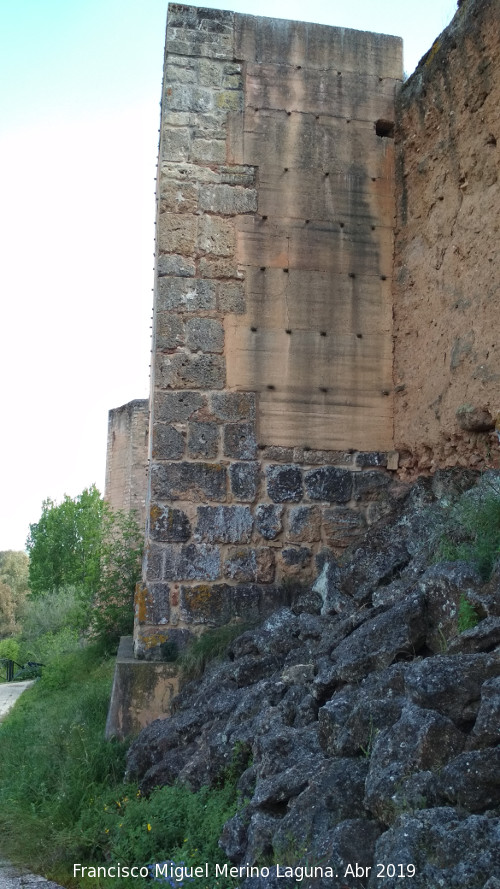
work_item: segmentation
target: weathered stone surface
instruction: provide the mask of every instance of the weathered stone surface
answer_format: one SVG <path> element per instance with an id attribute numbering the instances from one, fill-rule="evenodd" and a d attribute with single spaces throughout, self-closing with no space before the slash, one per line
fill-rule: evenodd
<path id="1" fill-rule="evenodd" d="M 291 507 L 289 514 L 289 525 L 288 538 L 291 542 L 302 543 L 319 541 L 321 538 L 321 512 L 318 507 L 310 506 Z"/>
<path id="2" fill-rule="evenodd" d="M 366 621 L 338 645 L 332 653 L 330 668 L 326 665 L 319 672 L 315 682 L 317 696 L 321 698 L 329 689 L 333 689 L 340 683 L 355 682 L 364 678 L 369 672 L 389 666 L 398 657 L 413 657 L 425 640 L 426 627 L 425 602 L 421 596 L 415 595 L 401 601 L 390 609 Z"/>
<path id="3" fill-rule="evenodd" d="M 188 544 L 181 546 L 170 544 L 164 547 L 163 577 L 167 580 L 177 581 L 182 580 L 215 580 L 220 576 L 221 568 L 221 557 L 219 548 L 202 544 Z"/>
<path id="4" fill-rule="evenodd" d="M 233 256 L 235 248 L 235 235 L 234 222 L 221 217 L 206 215 L 200 218 L 198 229 L 198 248 L 201 252 L 215 256 Z"/>
<path id="5" fill-rule="evenodd" d="M 325 501 L 339 503 L 344 503 L 350 501 L 352 494 L 352 474 L 347 470 L 340 469 L 330 466 L 325 466 L 318 469 L 306 472 L 304 476 L 304 480 L 307 493 L 312 500 Z"/>
<path id="6" fill-rule="evenodd" d="M 451 656 L 441 655 L 410 664 L 405 675 L 405 692 L 412 701 L 422 707 L 436 710 L 454 721 L 457 725 L 466 724 L 475 719 L 478 713 L 482 686 L 484 682 L 498 674 L 500 659 L 498 653 L 486 654 Z"/>
<path id="7" fill-rule="evenodd" d="M 481 812 L 498 807 L 500 803 L 500 747 L 463 753 L 447 763 L 439 774 L 438 781 L 439 792 L 447 803 L 470 812 Z"/>
<path id="8" fill-rule="evenodd" d="M 252 537 L 253 519 L 249 506 L 199 506 L 198 511 L 198 521 L 195 532 L 196 539 L 209 543 L 248 543 Z"/>
<path id="9" fill-rule="evenodd" d="M 245 314 L 246 304 L 244 284 L 241 282 L 220 282 L 217 286 L 217 310 L 225 315 L 231 313 L 239 315 Z"/>
<path id="10" fill-rule="evenodd" d="M 226 557 L 224 567 L 224 575 L 228 578 L 241 582 L 251 582 L 270 583 L 274 581 L 275 567 L 275 560 L 274 551 L 268 547 L 254 548 L 241 547 L 239 548 L 230 548 Z"/>
<path id="11" fill-rule="evenodd" d="M 198 220 L 197 216 L 189 214 L 181 214 L 166 212 L 161 215 L 161 226 L 158 226 L 157 239 L 157 246 L 160 253 L 179 254 L 188 256 L 193 255 L 196 247 Z M 160 285 L 167 280 L 163 278 L 158 278 L 158 292 L 161 293 Z"/>
<path id="12" fill-rule="evenodd" d="M 354 489 L 353 492 L 354 499 L 358 501 L 365 501 L 378 499 L 388 487 L 391 482 L 391 476 L 383 472 L 374 470 L 375 471 L 366 471 L 353 474 Z"/>
<path id="13" fill-rule="evenodd" d="M 158 351 L 172 351 L 185 344 L 185 325 L 182 317 L 173 315 L 170 313 L 158 313 L 156 327 L 156 346 Z"/>
<path id="14" fill-rule="evenodd" d="M 169 423 L 184 422 L 191 418 L 206 405 L 206 396 L 199 392 L 191 392 L 184 391 L 180 392 L 155 392 L 154 405 L 155 415 L 158 422 L 165 422 Z"/>
<path id="15" fill-rule="evenodd" d="M 366 527 L 366 522 L 362 513 L 345 506 L 338 506 L 325 509 L 323 513 L 323 525 L 326 545 L 336 548 L 342 549 L 350 545 L 360 534 Z"/>
<path id="16" fill-rule="evenodd" d="M 365 802 L 370 811 L 385 824 L 393 823 L 399 807 L 403 807 L 405 798 L 405 779 L 420 771 L 437 769 L 463 750 L 465 737 L 450 720 L 431 710 L 424 710 L 408 703 L 403 709 L 400 719 L 391 727 L 382 732 L 375 738 L 366 785 Z"/>
<path id="17" fill-rule="evenodd" d="M 219 446 L 219 427 L 216 423 L 192 422 L 188 424 L 188 453 L 190 457 L 197 458 L 213 458 L 217 457 Z"/>
<path id="18" fill-rule="evenodd" d="M 254 393 L 241 393 L 223 392 L 221 393 L 214 393 L 211 398 L 212 411 L 216 419 L 225 422 L 233 422 L 247 420 L 254 420 L 256 415 L 256 401 Z"/>
<path id="19" fill-rule="evenodd" d="M 255 436 L 255 427 L 254 423 L 242 422 L 244 423 L 227 423 L 224 428 L 223 439 L 223 447 L 224 455 L 240 460 L 251 460 L 255 459 L 257 451 L 257 444 Z"/>
<path id="20" fill-rule="evenodd" d="M 478 714 L 470 738 L 470 747 L 476 747 L 489 746 L 493 747 L 500 743 L 500 677 L 498 676 L 487 680 L 481 685 L 481 699 Z"/>
<path id="21" fill-rule="evenodd" d="M 301 500 L 303 495 L 302 472 L 299 466 L 292 465 L 272 465 L 266 467 L 267 488 L 268 494 L 271 500 L 276 503 L 291 502 L 296 502 Z"/>
<path id="22" fill-rule="evenodd" d="M 186 323 L 186 344 L 191 351 L 195 351 L 200 350 L 206 352 L 222 352 L 224 347 L 224 330 L 221 322 L 215 319 L 205 318 L 190 318 Z"/>
<path id="23" fill-rule="evenodd" d="M 222 185 L 209 185 L 201 187 L 199 195 L 200 208 L 205 211 L 227 215 L 233 215 L 257 211 L 257 194 L 255 189 L 243 188 L 240 186 Z"/>
<path id="24" fill-rule="evenodd" d="M 191 313 L 216 309 L 216 288 L 213 282 L 196 278 L 165 276 L 158 279 L 157 288 L 158 312 L 166 312 L 177 311 Z"/>
<path id="25" fill-rule="evenodd" d="M 281 550 L 281 558 L 283 573 L 288 577 L 301 577 L 305 576 L 304 574 L 311 565 L 312 555 L 312 551 L 307 547 L 302 547 L 297 546 L 293 547 L 286 547 Z"/>
<path id="26" fill-rule="evenodd" d="M 280 534 L 283 528 L 282 520 L 284 511 L 284 507 L 271 504 L 259 504 L 255 512 L 255 520 L 256 528 L 261 536 L 268 540 L 273 540 Z"/>
<path id="27" fill-rule="evenodd" d="M 376 845 L 374 860 L 383 863 L 395 862 L 412 863 L 415 867 L 414 875 L 411 879 L 412 889 L 428 889 L 432 886 L 456 887 L 460 889 L 482 889 L 493 874 L 498 873 L 498 850 L 500 838 L 500 819 L 474 815 L 467 815 L 449 807 L 440 807 L 412 814 L 402 815 L 391 828 L 382 835 Z M 374 868 L 368 883 L 368 889 L 375 889 L 381 883 Z M 384 879 L 388 888 L 392 884 Z M 391 882 L 394 887 L 400 880 Z"/>
<path id="28" fill-rule="evenodd" d="M 167 500 L 222 501 L 226 501 L 226 468 L 218 464 L 199 462 L 193 463 L 185 462 L 154 465 L 151 470 L 151 480 L 153 496 L 158 500 Z"/>
<path id="29" fill-rule="evenodd" d="M 217 584 L 201 584 L 193 586 L 181 586 L 181 611 L 185 620 L 190 623 L 201 624 L 213 624 L 217 626 L 230 620 L 232 616 L 232 588 L 226 584 L 221 583 Z"/>
<path id="30" fill-rule="evenodd" d="M 173 609 L 185 628 L 237 620 L 258 622 L 229 645 L 226 659 L 210 665 L 201 678 L 185 687 L 175 702 L 175 715 L 144 734 L 147 751 L 140 751 L 141 739 L 131 746 L 129 760 L 144 791 L 179 780 L 195 788 L 216 783 L 238 749 L 246 749 L 250 758 L 238 785 L 246 806 L 225 829 L 223 844 L 236 863 L 253 862 L 263 854 L 282 858 L 292 848 L 300 865 L 312 860 L 344 863 L 359 862 L 361 843 L 366 868 L 379 863 L 415 864 L 421 889 L 440 884 L 458 889 L 483 889 L 498 865 L 498 815 L 499 652 L 434 654 L 427 645 L 430 616 L 425 583 L 452 577 L 449 563 L 427 573 L 430 540 L 438 524 L 434 510 L 449 512 L 449 505 L 435 500 L 428 482 L 417 485 L 392 525 L 368 531 L 362 545 L 351 550 L 337 563 L 330 559 L 323 566 L 330 580 L 321 615 L 319 594 L 298 594 L 291 584 L 264 583 L 275 553 L 274 547 L 222 544 L 231 573 L 227 581 L 181 582 L 180 606 L 170 601 L 179 594 L 164 574 L 183 559 L 205 571 L 218 545 L 171 545 L 149 544 L 150 585 L 158 589 L 159 606 L 143 601 L 144 616 L 150 606 L 159 621 L 162 607 Z M 387 564 L 399 560 L 403 542 L 406 552 L 396 578 L 388 574 L 394 600 L 374 607 L 369 598 L 359 606 L 343 587 L 353 583 L 353 567 L 366 559 L 370 589 L 382 590 Z M 460 832 L 464 823 L 482 851 L 477 857 Z M 365 889 L 373 875 L 356 878 L 349 871 L 346 884 Z M 272 518 L 281 520 L 285 506 L 260 503 L 255 511 L 270 507 Z M 258 620 L 264 607 L 281 608 L 259 625 Z M 336 613 L 334 596 L 344 596 L 348 610 Z M 324 879 L 303 878 L 314 889 L 327 889 Z M 395 886 L 404 877 L 387 875 L 381 881 Z M 371 572 L 368 552 L 379 560 Z M 316 595 L 319 604 L 311 609 L 310 599 Z M 487 861 L 489 876 L 478 868 Z M 235 582 L 237 572 L 248 581 Z"/>
<path id="31" fill-rule="evenodd" d="M 177 278 L 193 278 L 196 273 L 196 266 L 193 260 L 185 256 L 182 256 L 178 253 L 171 253 L 167 254 L 163 253 L 158 258 L 157 267 L 158 275 L 161 279 L 165 275 L 172 275 Z"/>
<path id="32" fill-rule="evenodd" d="M 481 585 L 481 579 L 475 567 L 468 563 L 452 562 L 438 564 L 427 569 L 418 582 L 418 586 L 426 598 L 430 625 L 427 641 L 429 648 L 436 653 L 440 653 L 443 649 L 443 643 L 457 635 L 458 631 L 458 617 L 460 601 L 464 598 L 468 600 L 470 595 Z"/>
<path id="33" fill-rule="evenodd" d="M 448 653 L 452 654 L 459 653 L 466 653 L 470 654 L 484 652 L 490 652 L 500 646 L 500 618 L 496 617 L 489 617 L 479 622 L 477 626 L 463 632 L 459 635 L 452 639 L 447 649 Z"/>
<path id="34" fill-rule="evenodd" d="M 172 543 L 178 543 L 188 541 L 191 535 L 191 525 L 188 517 L 182 510 L 173 508 L 168 506 L 152 506 L 150 510 L 150 535 L 153 540 Z"/>
<path id="35" fill-rule="evenodd" d="M 224 387 L 226 374 L 225 361 L 223 355 L 199 353 L 190 354 L 182 351 L 169 355 L 156 353 L 156 383 L 159 388 L 186 389 L 194 388 L 205 389 L 220 389 Z"/>
<path id="36" fill-rule="evenodd" d="M 153 430 L 153 442 L 152 453 L 153 459 L 162 460 L 173 460 L 180 459 L 184 456 L 185 446 L 185 438 L 181 431 L 172 426 L 157 423 Z"/>
<path id="37" fill-rule="evenodd" d="M 234 462 L 230 464 L 229 472 L 231 491 L 235 500 L 253 502 L 256 498 L 258 494 L 260 475 L 260 466 L 258 462 L 248 462 L 240 463 Z"/>

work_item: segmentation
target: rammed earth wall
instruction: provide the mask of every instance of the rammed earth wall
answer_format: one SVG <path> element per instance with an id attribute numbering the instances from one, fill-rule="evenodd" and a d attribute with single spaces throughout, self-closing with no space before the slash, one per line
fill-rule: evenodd
<path id="1" fill-rule="evenodd" d="M 144 573 L 136 604 L 135 654 L 155 658 L 198 626 L 249 617 L 274 607 L 286 593 L 286 580 L 309 580 L 324 546 L 339 551 L 388 508 L 397 457 L 393 452 L 391 277 L 392 273 L 394 205 L 394 97 L 402 72 L 400 38 L 171 4 L 168 13 L 157 194 L 157 232 L 151 411 L 152 433 Z"/>

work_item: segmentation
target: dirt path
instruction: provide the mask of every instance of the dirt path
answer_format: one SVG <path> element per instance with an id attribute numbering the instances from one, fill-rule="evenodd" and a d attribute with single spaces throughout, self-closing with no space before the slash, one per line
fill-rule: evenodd
<path id="1" fill-rule="evenodd" d="M 21 871 L 11 866 L 8 862 L 4 861 L 0 857 L 0 889 L 62 889 L 59 885 L 42 877 Z"/>
<path id="2" fill-rule="evenodd" d="M 0 721 L 7 714 L 21 694 L 29 687 L 34 684 L 34 680 L 27 681 L 24 681 L 4 683 L 0 683 Z"/>

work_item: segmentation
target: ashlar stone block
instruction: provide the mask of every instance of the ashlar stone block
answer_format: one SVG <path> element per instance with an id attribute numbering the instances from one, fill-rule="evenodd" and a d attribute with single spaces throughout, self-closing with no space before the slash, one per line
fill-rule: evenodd
<path id="1" fill-rule="evenodd" d="M 220 548 L 203 544 L 193 544 L 180 545 L 170 544 L 165 546 L 163 573 L 164 579 L 176 581 L 187 580 L 215 580 L 220 576 L 221 564 Z"/>
<path id="2" fill-rule="evenodd" d="M 255 189 L 222 184 L 220 185 L 208 185 L 200 187 L 199 198 L 199 203 L 200 209 L 208 212 L 217 213 L 224 215 L 232 215 L 248 213 L 257 211 L 257 193 Z"/>
<path id="3" fill-rule="evenodd" d="M 214 283 L 197 278 L 192 280 L 185 277 L 160 277 L 157 283 L 157 312 L 176 311 L 191 313 L 216 309 L 216 288 Z"/>
<path id="4" fill-rule="evenodd" d="M 199 219 L 198 238 L 198 249 L 202 252 L 216 256 L 233 256 L 235 248 L 235 229 L 233 221 L 216 216 L 204 215 Z"/>
<path id="5" fill-rule="evenodd" d="M 157 264 L 157 273 L 159 277 L 165 276 L 186 277 L 193 277 L 196 272 L 196 268 L 195 263 L 192 259 L 184 257 L 179 254 L 163 254 L 158 257 Z"/>
<path id="6" fill-rule="evenodd" d="M 156 392 L 154 399 L 154 407 L 155 417 L 158 422 L 174 423 L 178 422 L 182 423 L 192 418 L 206 407 L 207 397 L 199 392 L 182 391 L 180 392 Z"/>
<path id="7" fill-rule="evenodd" d="M 166 506 L 153 505 L 150 510 L 150 535 L 153 540 L 158 541 L 172 543 L 177 543 L 186 542 L 191 537 L 191 525 L 188 517 L 182 510 Z"/>
<path id="8" fill-rule="evenodd" d="M 180 459 L 184 456 L 185 446 L 185 438 L 181 431 L 170 425 L 156 423 L 153 429 L 153 436 L 152 457 L 156 460 L 175 460 Z"/>
<path id="9" fill-rule="evenodd" d="M 284 507 L 271 504 L 260 504 L 255 511 L 255 517 L 256 529 L 263 538 L 267 540 L 273 540 L 283 531 L 283 520 Z"/>
<path id="10" fill-rule="evenodd" d="M 304 479 L 307 492 L 311 500 L 341 503 L 346 503 L 351 499 L 353 486 L 352 479 L 352 473 L 348 470 L 341 469 L 331 466 L 324 466 L 317 469 L 311 470 L 305 473 Z"/>
<path id="11" fill-rule="evenodd" d="M 233 422 L 245 420 L 254 420 L 256 415 L 256 397 L 254 393 L 244 392 L 224 392 L 213 394 L 211 400 L 212 411 L 217 420 L 224 422 Z"/>
<path id="12" fill-rule="evenodd" d="M 186 324 L 186 343 L 191 351 L 195 351 L 199 350 L 204 352 L 217 353 L 222 352 L 224 348 L 224 329 L 222 323 L 216 319 L 206 318 L 190 318 Z"/>
<path id="13" fill-rule="evenodd" d="M 250 542 L 253 526 L 253 518 L 250 508 L 246 506 L 199 506 L 198 511 L 198 522 L 195 532 L 196 539 L 209 543 L 246 543 Z"/>
<path id="14" fill-rule="evenodd" d="M 219 427 L 216 423 L 204 422 L 191 422 L 188 428 L 188 453 L 190 457 L 197 458 L 214 458 L 218 455 L 219 441 Z"/>
<path id="15" fill-rule="evenodd" d="M 289 540 L 296 543 L 309 542 L 315 542 L 321 540 L 321 524 L 322 518 L 320 508 L 312 506 L 298 506 L 290 509 L 289 520 Z"/>
<path id="16" fill-rule="evenodd" d="M 230 463 L 229 471 L 231 491 L 235 500 L 253 502 L 256 498 L 258 494 L 260 470 L 259 462 Z"/>
<path id="17" fill-rule="evenodd" d="M 224 428 L 224 434 L 223 438 L 224 446 L 224 455 L 230 457 L 240 460 L 251 460 L 255 458 L 257 451 L 257 443 L 255 437 L 255 428 L 254 423 L 228 423 Z"/>
<path id="18" fill-rule="evenodd" d="M 155 378 L 156 384 L 159 388 L 186 389 L 222 389 L 225 382 L 225 361 L 223 356 L 214 354 L 198 353 L 192 354 L 181 351 L 174 354 L 166 354 L 158 353 L 156 357 L 156 374 Z"/>
<path id="19" fill-rule="evenodd" d="M 226 468 L 217 463 L 197 462 L 184 462 L 153 465 L 151 471 L 152 498 L 157 501 L 167 501 L 184 500 L 198 502 L 210 501 L 221 502 L 226 501 L 226 485 L 227 481 Z"/>
<path id="20" fill-rule="evenodd" d="M 271 465 L 266 468 L 267 484 L 268 495 L 272 501 L 276 503 L 291 502 L 297 502 L 301 500 L 303 496 L 303 489 L 302 472 L 299 466 L 291 464 L 286 465 Z"/>
<path id="21" fill-rule="evenodd" d="M 207 624 L 218 626 L 228 623 L 232 616 L 232 598 L 233 592 L 230 585 L 223 583 L 217 584 L 200 584 L 193 586 L 181 585 L 181 613 L 184 620 L 189 623 L 202 624 Z"/>
<path id="22" fill-rule="evenodd" d="M 194 254 L 196 243 L 198 217 L 185 213 L 181 215 L 176 213 L 166 212 L 160 215 L 159 223 L 157 227 L 157 246 L 160 253 L 177 253 L 189 256 Z"/>
<path id="23" fill-rule="evenodd" d="M 228 550 L 224 565 L 224 575 L 228 578 L 240 582 L 272 583 L 275 575 L 275 555 L 273 550 L 268 547 L 257 548 L 239 547 L 233 547 Z"/>

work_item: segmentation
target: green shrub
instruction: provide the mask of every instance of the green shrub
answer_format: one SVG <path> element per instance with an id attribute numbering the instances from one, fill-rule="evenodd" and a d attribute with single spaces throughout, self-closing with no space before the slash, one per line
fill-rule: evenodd
<path id="1" fill-rule="evenodd" d="M 455 560 L 462 560 L 475 563 L 484 581 L 489 579 L 496 561 L 500 555 L 500 493 L 493 489 L 475 489 L 465 495 L 451 513 L 448 529 L 439 544 L 437 555 L 438 559 Z"/>
<path id="2" fill-rule="evenodd" d="M 3 658 L 12 660 L 19 663 L 19 643 L 13 638 L 7 638 L 0 641 L 0 659 Z"/>
<path id="3" fill-rule="evenodd" d="M 226 653 L 229 644 L 246 630 L 249 625 L 237 624 L 231 624 L 212 629 L 206 630 L 200 637 L 193 641 L 179 657 L 179 664 L 183 681 L 187 682 L 201 677 L 208 663 L 212 661 L 221 659 Z"/>
<path id="4" fill-rule="evenodd" d="M 96 867 L 118 862 L 141 865 L 169 860 L 187 865 L 215 864 L 227 861 L 217 844 L 223 825 L 236 812 L 238 804 L 237 780 L 248 764 L 249 750 L 244 744 L 235 746 L 233 761 L 221 776 L 217 786 L 194 792 L 180 786 L 158 788 L 148 799 L 139 793 L 137 784 L 123 784 L 126 745 L 103 739 L 108 705 L 113 662 L 100 659 L 96 646 L 59 657 L 65 672 L 65 685 L 57 688 L 48 673 L 20 698 L 12 712 L 0 725 L 0 834 L 2 838 L 2 853 L 15 863 L 22 864 L 63 884 L 93 889 L 97 886 L 119 889 L 130 889 L 130 879 L 73 879 L 73 863 Z M 237 883 L 228 878 L 200 885 L 200 889 L 228 889 Z M 150 882 L 133 880 L 136 889 L 146 889 Z"/>
<path id="5" fill-rule="evenodd" d="M 463 596 L 460 597 L 458 612 L 458 629 L 460 633 L 473 628 L 478 624 L 480 619 L 473 605 Z"/>

